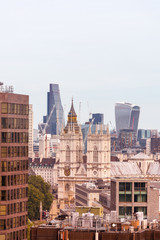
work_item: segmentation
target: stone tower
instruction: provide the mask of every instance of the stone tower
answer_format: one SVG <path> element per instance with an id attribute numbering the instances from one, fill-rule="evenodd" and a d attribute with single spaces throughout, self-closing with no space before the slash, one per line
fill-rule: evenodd
<path id="1" fill-rule="evenodd" d="M 68 204 L 74 202 L 75 190 L 75 184 L 82 183 L 86 181 L 86 179 L 87 175 L 86 170 L 83 164 L 83 139 L 81 129 L 78 125 L 77 120 L 77 116 L 75 112 L 73 104 L 73 99 L 72 102 L 71 108 L 68 115 L 68 119 L 66 127 L 62 130 L 60 138 L 60 142 L 59 163 L 59 167 L 58 188 L 58 198 L 61 203 L 64 199 L 64 203 Z"/>
<path id="2" fill-rule="evenodd" d="M 106 181 L 110 180 L 110 135 L 108 125 L 106 131 L 104 131 L 103 126 L 104 125 L 100 125 L 100 130 L 98 133 L 98 125 L 96 125 L 96 129 L 94 134 L 91 133 L 91 128 L 89 128 L 88 136 L 87 141 L 87 177 L 92 180 L 97 180 L 95 179 L 100 178 Z"/>
<path id="3" fill-rule="evenodd" d="M 95 181 L 100 178 L 106 181 L 110 181 L 110 139 L 109 128 L 104 132 L 102 124 L 99 134 L 98 132 L 97 126 L 94 134 L 91 133 L 91 127 L 89 130 L 87 140 L 87 161 L 85 164 L 83 161 L 83 149 L 84 149 L 82 132 L 80 127 L 77 122 L 77 116 L 75 112 L 72 99 L 71 108 L 68 115 L 68 119 L 67 124 L 61 133 L 60 138 L 59 163 L 58 189 L 58 199 L 61 205 L 66 204 L 74 203 L 75 193 L 75 184 L 81 184 L 85 182 L 91 181 Z"/>

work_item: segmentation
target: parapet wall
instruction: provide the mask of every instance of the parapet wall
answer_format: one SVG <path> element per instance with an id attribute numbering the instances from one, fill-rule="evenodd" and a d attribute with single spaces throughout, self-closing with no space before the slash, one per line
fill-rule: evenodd
<path id="1" fill-rule="evenodd" d="M 31 240 L 160 240 L 160 230 L 155 229 L 153 230 L 148 229 L 137 232 L 130 233 L 130 232 L 115 232 L 111 231 L 109 232 L 103 231 L 98 231 L 97 235 L 95 231 L 81 229 L 81 230 L 68 229 L 64 229 L 49 227 L 35 227 L 31 228 Z"/>

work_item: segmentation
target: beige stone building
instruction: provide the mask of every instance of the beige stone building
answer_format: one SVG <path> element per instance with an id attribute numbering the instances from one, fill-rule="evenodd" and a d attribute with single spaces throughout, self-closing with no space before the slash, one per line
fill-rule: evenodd
<path id="1" fill-rule="evenodd" d="M 96 133 L 92 134 L 89 128 L 87 143 L 87 162 L 84 162 L 83 149 L 84 151 L 83 139 L 82 132 L 80 127 L 77 122 L 77 118 L 72 101 L 71 109 L 68 115 L 68 119 L 67 124 L 61 133 L 60 139 L 59 162 L 58 192 L 58 197 L 59 201 L 66 203 L 74 203 L 75 195 L 75 184 L 81 184 L 89 181 L 93 181 L 99 178 L 103 178 L 104 181 L 108 181 L 110 178 L 110 139 L 109 128 L 104 135 L 102 126 L 99 134 L 96 129 Z"/>
<path id="2" fill-rule="evenodd" d="M 146 175 L 147 173 L 147 171 L 151 163 L 154 163 L 154 159 L 141 152 L 137 154 L 129 159 L 128 158 L 128 162 L 137 163 L 142 172 L 143 175 Z"/>

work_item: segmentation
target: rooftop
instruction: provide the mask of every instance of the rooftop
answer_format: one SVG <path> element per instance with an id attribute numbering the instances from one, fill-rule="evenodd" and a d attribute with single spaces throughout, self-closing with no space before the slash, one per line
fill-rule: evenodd
<path id="1" fill-rule="evenodd" d="M 143 160 L 150 159 L 149 156 L 141 152 L 137 154 L 130 158 L 133 159 L 140 159 L 142 160 L 145 159 Z"/>
<path id="2" fill-rule="evenodd" d="M 118 177 L 123 176 L 121 177 L 128 176 L 134 176 L 141 175 L 142 173 L 140 169 L 137 164 L 138 163 L 126 162 L 111 162 L 111 177 L 118 176 Z"/>

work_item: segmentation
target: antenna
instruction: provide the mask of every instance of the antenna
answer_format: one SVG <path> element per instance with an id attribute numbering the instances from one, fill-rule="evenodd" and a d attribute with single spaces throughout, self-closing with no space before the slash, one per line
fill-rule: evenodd
<path id="1" fill-rule="evenodd" d="M 89 115 L 89 120 L 92 116 L 92 112 L 89 106 L 88 100 L 87 102 L 88 109 Z"/>
<path id="2" fill-rule="evenodd" d="M 81 117 L 81 102 L 79 102 L 79 123 L 80 125 Z"/>

